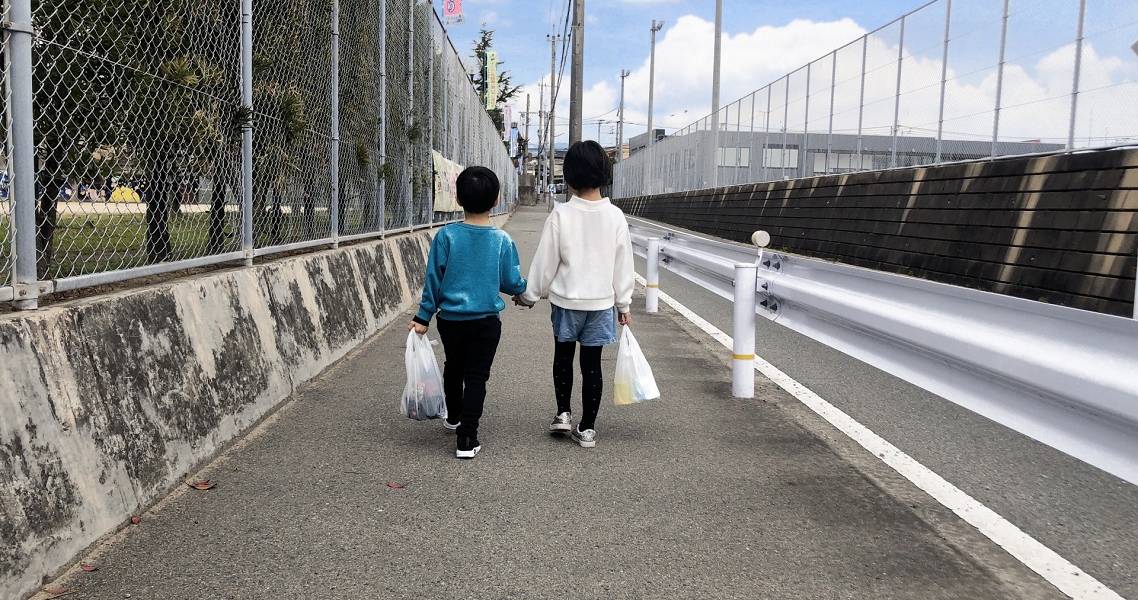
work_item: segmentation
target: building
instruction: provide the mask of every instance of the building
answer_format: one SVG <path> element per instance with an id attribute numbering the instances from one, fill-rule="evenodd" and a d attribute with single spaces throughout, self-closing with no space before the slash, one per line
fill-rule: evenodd
<path id="1" fill-rule="evenodd" d="M 711 131 L 699 131 L 681 136 L 669 136 L 653 147 L 653 193 L 694 189 L 719 185 L 773 180 L 931 164 L 937 162 L 937 142 L 934 137 L 916 136 L 897 136 L 894 159 L 894 138 L 890 136 L 841 134 L 762 132 L 720 132 L 716 162 L 718 170 L 718 181 L 711 181 L 712 166 L 706 150 L 711 143 Z M 947 162 L 990 158 L 994 146 L 988 141 L 946 139 L 941 142 L 940 162 Z M 1000 142 L 995 145 L 996 155 L 1020 155 L 1062 150 L 1065 145 L 1034 142 Z M 634 137 L 629 144 L 633 156 L 622 172 L 636 180 L 635 171 L 643 174 L 644 144 L 636 145 Z"/>
<path id="2" fill-rule="evenodd" d="M 629 155 L 633 154 L 646 148 L 648 141 L 648 132 L 645 132 L 638 135 L 630 137 L 628 141 Z M 655 129 L 656 137 L 656 142 L 665 138 L 665 130 L 662 128 Z"/>

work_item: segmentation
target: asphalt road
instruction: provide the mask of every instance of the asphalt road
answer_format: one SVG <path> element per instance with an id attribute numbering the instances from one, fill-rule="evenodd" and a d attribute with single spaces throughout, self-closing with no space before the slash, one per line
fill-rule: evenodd
<path id="1" fill-rule="evenodd" d="M 1126 598 L 1138 598 L 1138 487 L 1097 469 L 789 329 L 760 318 L 756 330 L 756 353 L 920 462 Z M 661 269 L 660 289 L 730 335 L 732 304 L 670 272 Z M 637 258 L 637 272 L 644 274 L 644 260 Z"/>
<path id="2" fill-rule="evenodd" d="M 219 482 L 212 491 L 179 490 L 86 558 L 99 568 L 93 572 L 74 571 L 60 581 L 73 598 L 718 598 L 1055 599 L 1057 592 L 905 483 L 896 481 L 873 458 L 846 454 L 816 423 L 802 422 L 792 399 L 768 381 L 757 379 L 758 401 L 732 400 L 723 352 L 669 311 L 649 317 L 637 311 L 633 327 L 665 395 L 660 401 L 617 408 L 606 398 L 598 423 L 599 447 L 588 451 L 544 431 L 553 411 L 548 304 L 530 311 L 508 310 L 481 434 L 484 450 L 473 462 L 453 459 L 454 439 L 436 422 L 413 423 L 397 414 L 405 331 L 396 323 L 305 387 L 290 403 L 198 474 Z M 525 257 L 531 256 L 544 212 L 521 211 L 508 226 Z M 605 353 L 606 370 L 611 378 L 615 348 Z"/>

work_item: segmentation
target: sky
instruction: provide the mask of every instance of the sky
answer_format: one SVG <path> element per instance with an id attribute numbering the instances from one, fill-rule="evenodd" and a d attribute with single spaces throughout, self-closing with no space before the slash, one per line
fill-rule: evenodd
<path id="1" fill-rule="evenodd" d="M 785 119 L 794 130 L 827 131 L 832 73 L 836 73 L 834 84 L 834 132 L 856 132 L 860 93 L 862 36 L 885 25 L 865 42 L 866 68 L 863 127 L 866 132 L 887 134 L 892 127 L 898 51 L 902 51 L 900 121 L 904 133 L 934 135 L 942 116 L 939 112 L 942 74 L 945 79 L 944 137 L 979 141 L 991 137 L 997 85 L 1003 0 L 953 0 L 947 68 L 943 59 L 946 0 L 928 3 L 917 0 L 724 0 L 721 105 L 743 100 L 725 110 L 720 121 L 746 129 L 754 122 L 777 130 Z M 647 122 L 650 21 L 663 20 L 656 47 L 655 125 L 671 132 L 701 119 L 710 113 L 715 3 L 711 0 L 587 0 L 585 32 L 584 138 L 597 138 L 599 120 L 602 143 L 613 144 L 622 68 L 632 72 L 626 81 L 625 138 L 644 131 Z M 1002 88 L 1001 139 L 1065 141 L 1069 124 L 1077 25 L 1077 0 L 1011 0 Z M 1138 99 L 1138 59 L 1131 47 L 1138 39 L 1138 0 L 1087 0 L 1076 134 L 1082 145 L 1098 145 L 1120 139 L 1138 139 L 1138 113 L 1131 108 Z M 481 26 L 495 31 L 495 47 L 515 83 L 526 86 L 513 105 L 513 120 L 524 126 L 526 93 L 536 114 L 541 83 L 549 82 L 550 46 L 546 36 L 561 25 L 568 0 L 464 0 L 465 22 L 451 25 L 449 32 L 459 50 L 469 49 Z M 567 64 L 558 103 L 558 145 L 567 141 L 569 68 Z M 902 50 L 899 17 L 909 12 Z M 536 140 L 537 118 L 534 114 L 531 137 Z"/>

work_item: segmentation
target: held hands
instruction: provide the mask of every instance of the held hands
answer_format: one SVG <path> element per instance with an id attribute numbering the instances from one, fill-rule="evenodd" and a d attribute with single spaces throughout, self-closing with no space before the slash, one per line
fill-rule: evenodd
<path id="1" fill-rule="evenodd" d="M 623 312 L 619 314 L 618 319 L 618 323 L 623 326 L 631 325 L 632 321 L 631 312 Z"/>
<path id="2" fill-rule="evenodd" d="M 428 327 L 418 323 L 412 320 L 408 325 L 408 331 L 413 331 L 419 335 L 425 335 L 428 331 Z"/>
<path id="3" fill-rule="evenodd" d="M 532 308 L 536 305 L 528 302 L 520 295 L 514 295 L 512 298 L 514 305 L 526 308 Z"/>

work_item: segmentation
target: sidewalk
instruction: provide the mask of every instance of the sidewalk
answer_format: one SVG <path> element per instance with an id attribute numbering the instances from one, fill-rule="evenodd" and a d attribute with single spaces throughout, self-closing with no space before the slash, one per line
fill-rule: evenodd
<path id="1" fill-rule="evenodd" d="M 718 352 L 681 326 L 675 313 L 645 316 L 638 298 L 633 329 L 654 368 L 664 399 L 639 406 L 613 407 L 608 387 L 598 422 L 599 445 L 591 451 L 545 433 L 553 412 L 549 304 L 527 311 L 508 309 L 481 432 L 483 451 L 473 462 L 453 459 L 454 439 L 437 422 L 413 423 L 397 414 L 402 385 L 404 330 L 398 322 L 317 379 L 282 410 L 199 475 L 219 482 L 213 491 L 179 491 L 93 555 L 99 570 L 65 577 L 68 598 L 346 598 L 1038 598 L 1054 592 L 1029 577 L 974 557 L 1000 555 L 989 547 L 965 551 L 942 532 L 959 527 L 947 520 L 935 529 L 909 499 L 902 502 L 799 423 L 772 386 L 760 383 L 761 400 L 740 402 L 730 397 L 729 372 Z M 542 209 L 523 209 L 508 225 L 525 261 L 532 255 L 545 214 Z M 606 385 L 611 381 L 614 346 L 605 353 Z"/>

